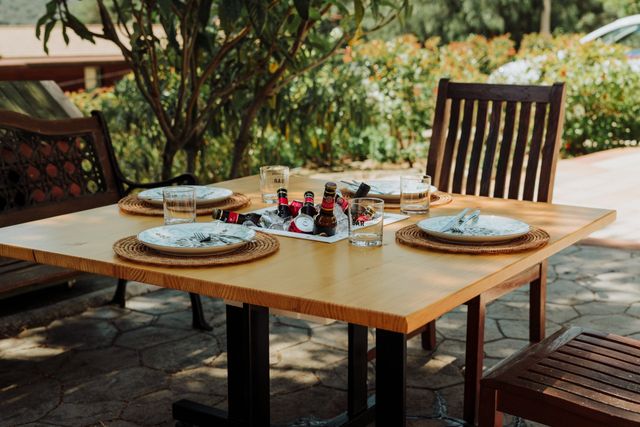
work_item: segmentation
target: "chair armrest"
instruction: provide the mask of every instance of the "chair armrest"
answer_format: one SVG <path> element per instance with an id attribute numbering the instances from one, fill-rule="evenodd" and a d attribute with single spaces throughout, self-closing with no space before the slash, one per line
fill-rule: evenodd
<path id="1" fill-rule="evenodd" d="M 125 194 L 126 195 L 130 194 L 132 190 L 139 189 L 145 189 L 154 188 L 176 184 L 185 185 L 197 185 L 197 180 L 195 176 L 189 173 L 185 173 L 180 175 L 173 177 L 167 180 L 154 182 L 144 183 L 137 183 L 132 181 L 126 180 L 122 180 L 127 187 Z"/>

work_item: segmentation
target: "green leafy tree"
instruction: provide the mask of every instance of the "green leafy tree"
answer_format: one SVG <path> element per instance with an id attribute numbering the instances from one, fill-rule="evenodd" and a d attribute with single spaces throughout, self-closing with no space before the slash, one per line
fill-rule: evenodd
<path id="1" fill-rule="evenodd" d="M 445 42 L 460 40 L 464 39 L 471 33 L 490 37 L 509 33 L 518 44 L 525 34 L 541 31 L 541 17 L 543 16 L 544 4 L 543 0 L 413 0 L 412 5 L 413 11 L 410 18 L 405 21 L 392 24 L 385 33 L 412 32 L 422 39 L 438 36 Z M 556 0 L 550 2 L 549 23 L 551 32 L 575 33 L 589 31 L 610 21 L 614 15 L 603 8 L 603 3 L 638 5 L 638 0 Z M 620 6 L 610 6 L 612 10 Z"/>
<path id="2" fill-rule="evenodd" d="M 256 117 L 274 99 L 278 92 L 298 76 L 322 64 L 350 41 L 384 25 L 408 10 L 408 0 L 271 0 L 113 0 L 109 6 L 103 0 L 96 0 L 103 28 L 101 32 L 91 32 L 71 10 L 67 0 L 50 0 L 38 24 L 38 37 L 43 36 L 45 49 L 50 32 L 57 23 L 61 24 L 65 34 L 69 29 L 90 42 L 100 37 L 116 44 L 132 69 L 137 87 L 153 111 L 165 139 L 162 154 L 162 177 L 171 176 L 175 156 L 180 150 L 186 153 L 188 171 L 194 171 L 198 154 L 203 146 L 203 135 L 214 122 L 219 126 L 229 126 L 236 131 L 230 177 L 242 175 L 246 151 L 254 137 Z M 366 14 L 371 25 L 366 28 L 361 24 Z"/>

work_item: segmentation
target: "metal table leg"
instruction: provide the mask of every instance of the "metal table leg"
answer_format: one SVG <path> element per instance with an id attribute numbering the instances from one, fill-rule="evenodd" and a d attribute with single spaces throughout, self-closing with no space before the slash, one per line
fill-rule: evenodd
<path id="1" fill-rule="evenodd" d="M 245 304 L 241 307 L 227 305 L 228 394 L 228 413 L 186 400 L 177 401 L 173 406 L 173 416 L 175 420 L 196 425 L 237 426 L 265 427 L 270 425 L 269 355 L 269 327 L 268 308 Z"/>
<path id="2" fill-rule="evenodd" d="M 241 307 L 227 305 L 228 398 L 228 412 L 190 401 L 181 400 L 173 404 L 173 416 L 176 421 L 199 426 L 264 427 L 270 426 L 269 365 L 269 321 L 268 308 L 246 304 Z M 375 408 L 375 396 L 367 398 L 367 339 L 368 329 L 363 326 L 349 324 L 348 331 L 349 336 L 347 412 L 319 424 L 328 427 L 363 427 L 368 425 L 374 420 Z"/>
<path id="3" fill-rule="evenodd" d="M 406 346 L 406 336 L 405 334 L 376 329 L 376 349 L 377 353 L 376 364 L 376 426 L 387 426 L 402 427 L 406 426 L 406 361 L 407 357 Z"/>

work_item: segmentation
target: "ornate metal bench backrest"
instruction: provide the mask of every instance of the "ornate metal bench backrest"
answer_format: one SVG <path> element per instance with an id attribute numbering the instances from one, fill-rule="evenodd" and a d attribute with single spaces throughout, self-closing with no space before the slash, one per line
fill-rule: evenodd
<path id="1" fill-rule="evenodd" d="M 21 114 L 0 110 L 0 227 L 115 203 L 123 191 L 116 172 L 114 155 L 100 116 L 96 115 L 88 118 L 61 120 L 39 120 Z"/>

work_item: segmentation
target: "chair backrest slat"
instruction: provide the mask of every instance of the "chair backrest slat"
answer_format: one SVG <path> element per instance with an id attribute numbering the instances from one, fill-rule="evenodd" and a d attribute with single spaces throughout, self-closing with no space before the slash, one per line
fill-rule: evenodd
<path id="1" fill-rule="evenodd" d="M 40 120 L 18 113 L 0 110 L 0 227 L 107 205 L 117 202 L 124 192 L 106 128 L 100 116 L 96 114 L 91 117 L 56 120 Z"/>
<path id="2" fill-rule="evenodd" d="M 502 101 L 492 101 L 492 105 L 490 121 L 489 133 L 487 138 L 483 162 L 482 171 L 480 191 L 479 194 L 482 196 L 489 196 L 491 190 L 491 186 L 494 164 L 500 124 L 502 108 Z"/>
<path id="3" fill-rule="evenodd" d="M 564 120 L 564 106 L 565 94 L 564 87 L 554 83 L 552 90 L 549 115 L 549 119 L 542 152 L 540 175 L 540 184 L 539 186 L 537 200 L 542 201 L 552 201 L 555 173 L 559 153 L 558 146 L 560 139 L 560 134 Z"/>
<path id="4" fill-rule="evenodd" d="M 432 176 L 434 184 L 443 191 L 468 194 L 540 201 L 551 202 L 553 181 L 557 161 L 564 116 L 564 83 L 551 86 L 534 86 L 455 83 L 443 78 L 439 84 L 432 138 L 427 165 L 427 174 Z"/>
<path id="5" fill-rule="evenodd" d="M 485 136 L 486 122 L 488 102 L 482 99 L 478 104 L 475 127 L 475 131 L 472 148 L 471 155 L 468 166 L 466 189 L 467 194 L 475 194 L 478 174 Z"/>
<path id="6" fill-rule="evenodd" d="M 536 109 L 534 117 L 533 133 L 529 150 L 525 177 L 523 198 L 526 200 L 534 200 L 534 194 L 537 181 L 541 146 L 542 142 L 543 134 L 545 130 L 545 120 L 547 109 L 547 104 L 543 103 L 536 103 Z"/>
<path id="7" fill-rule="evenodd" d="M 517 103 L 513 101 L 508 101 L 507 104 L 505 113 L 504 126 L 500 148 L 500 152 L 498 162 L 496 169 L 496 173 L 494 189 L 494 197 L 503 198 L 505 193 L 506 180 L 510 163 L 512 142 L 514 134 L 514 129 L 516 121 L 516 117 Z"/>
<path id="8" fill-rule="evenodd" d="M 460 117 L 460 106 L 461 102 L 460 99 L 452 99 L 450 107 L 450 117 L 448 133 L 443 155 L 444 155 L 444 159 L 441 172 L 442 178 L 445 182 L 449 182 L 450 179 L 451 169 L 456 142 L 458 135 L 458 129 Z"/>
<path id="9" fill-rule="evenodd" d="M 481 100 L 489 101 L 494 100 L 521 102 L 549 102 L 549 91 L 550 87 L 546 86 L 526 85 L 492 84 L 462 83 L 457 83 L 449 82 L 448 90 L 448 97 L 453 99 L 455 98 Z"/>
<path id="10" fill-rule="evenodd" d="M 523 102 L 520 107 L 518 131 L 517 133 L 510 176 L 508 198 L 515 199 L 519 199 L 521 178 L 522 170 L 524 162 L 529 134 L 529 128 L 531 112 L 531 102 Z"/>
<path id="11" fill-rule="evenodd" d="M 474 104 L 473 100 L 465 100 L 460 140 L 457 153 L 453 182 L 453 192 L 458 193 L 462 192 L 462 183 L 464 178 L 466 159 L 468 151 L 468 147 L 473 124 Z M 433 177 L 435 177 L 435 174 L 427 172 Z"/>

